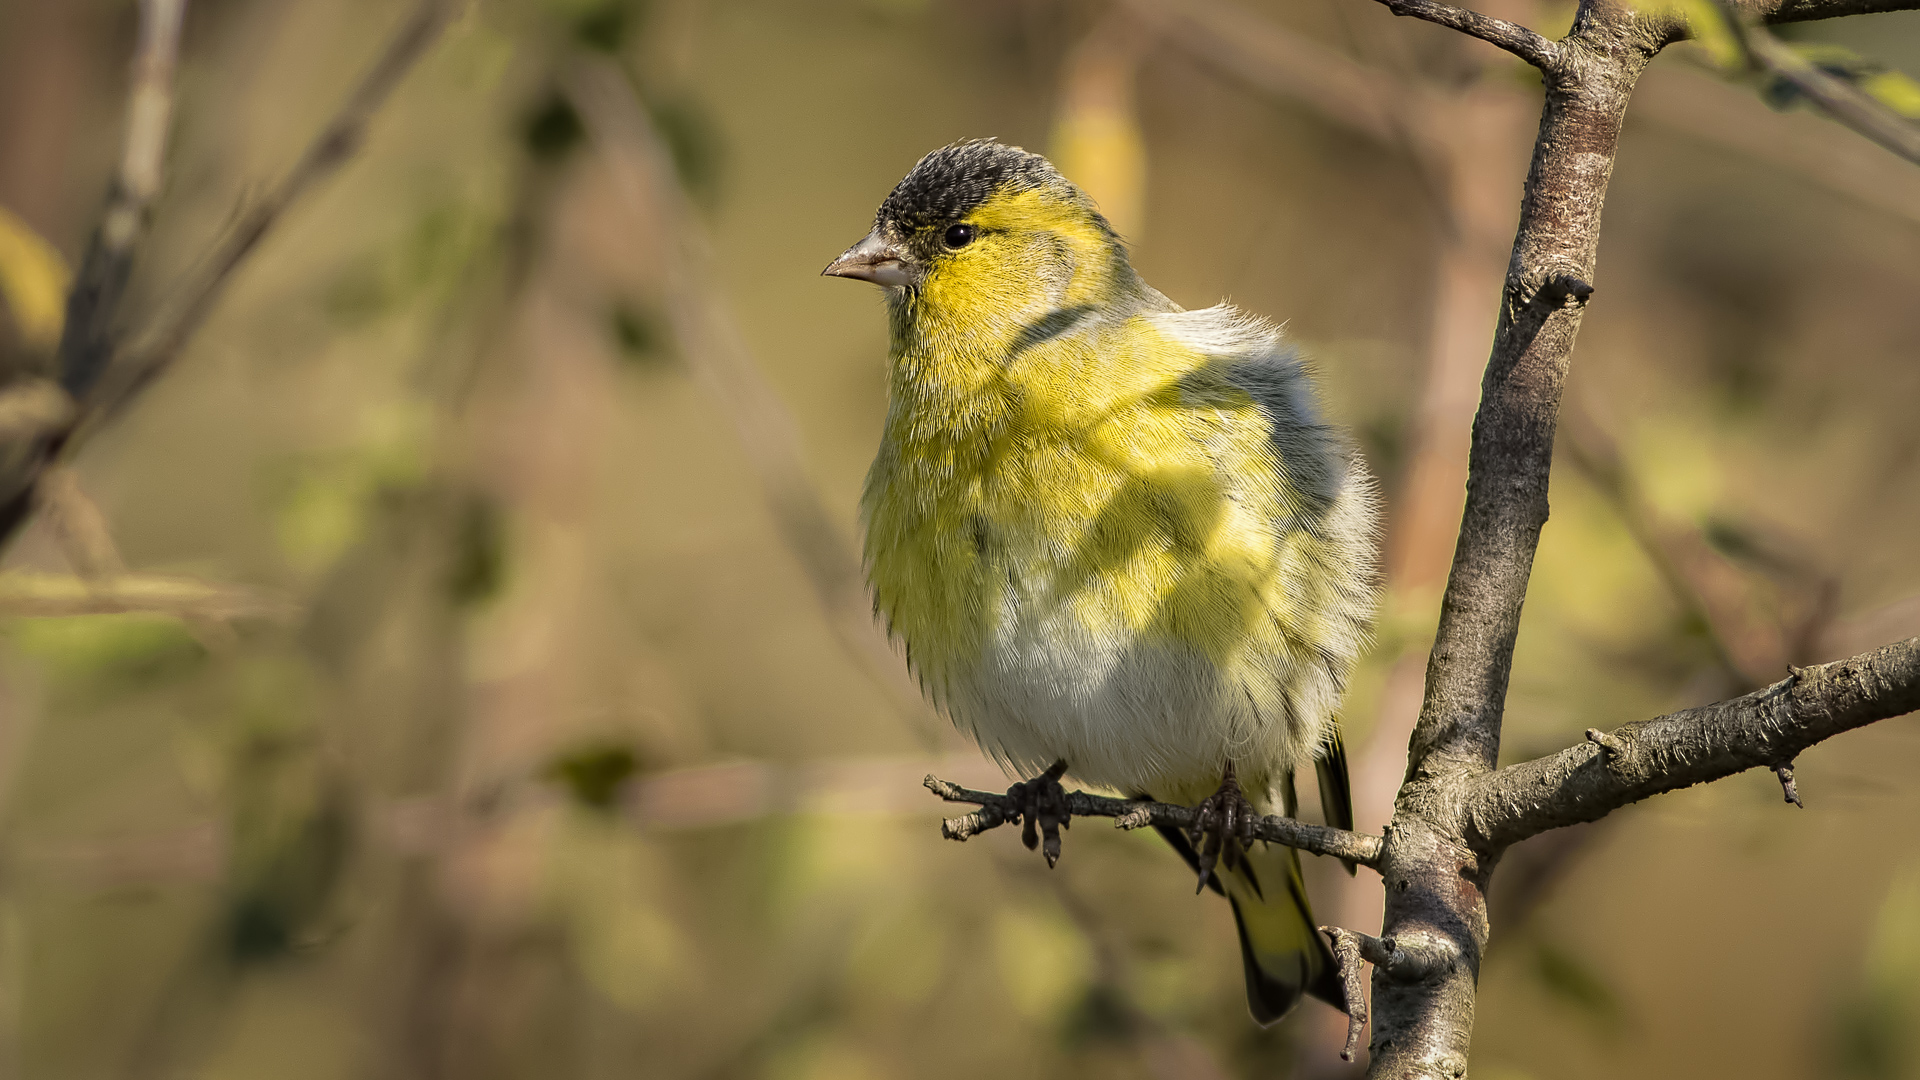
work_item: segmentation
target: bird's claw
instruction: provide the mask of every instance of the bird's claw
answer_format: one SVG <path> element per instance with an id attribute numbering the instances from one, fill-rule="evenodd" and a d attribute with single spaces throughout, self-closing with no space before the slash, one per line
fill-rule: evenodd
<path id="1" fill-rule="evenodd" d="M 1259 816 L 1241 791 L 1233 764 L 1227 762 L 1219 789 L 1199 804 L 1188 835 L 1198 855 L 1198 882 L 1196 893 L 1204 891 L 1216 864 L 1224 863 L 1225 869 L 1232 870 L 1241 864 L 1254 838 L 1254 825 Z"/>
<path id="2" fill-rule="evenodd" d="M 1066 761 L 1056 762 L 1038 777 L 1011 785 L 1006 795 L 1016 802 L 1018 816 L 1023 823 L 1022 841 L 1029 850 L 1039 847 L 1044 838 L 1043 854 L 1050 868 L 1056 864 L 1061 854 L 1061 830 L 1071 826 L 1066 791 L 1059 782 L 1067 767 Z"/>

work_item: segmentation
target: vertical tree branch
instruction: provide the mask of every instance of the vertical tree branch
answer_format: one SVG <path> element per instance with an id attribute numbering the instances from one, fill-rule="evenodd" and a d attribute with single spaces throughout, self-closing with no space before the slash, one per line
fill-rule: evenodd
<path id="1" fill-rule="evenodd" d="M 1512 654 L 1535 550 L 1548 513 L 1548 484 L 1558 411 L 1573 343 L 1595 271 L 1601 211 L 1631 88 L 1658 46 L 1629 10 L 1587 0 L 1545 70 L 1546 96 L 1472 439 L 1466 507 L 1427 673 L 1425 698 L 1411 744 L 1408 772 L 1386 840 L 1386 907 L 1382 935 L 1458 958 L 1416 981 L 1374 978 L 1373 1076 L 1460 1076 L 1465 1070 L 1479 963 L 1488 935 L 1485 896 L 1493 862 L 1460 842 L 1461 789 L 1497 763 Z"/>

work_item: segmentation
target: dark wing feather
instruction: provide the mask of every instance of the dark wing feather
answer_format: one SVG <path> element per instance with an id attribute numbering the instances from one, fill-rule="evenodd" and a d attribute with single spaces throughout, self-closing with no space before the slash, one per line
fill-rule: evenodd
<path id="1" fill-rule="evenodd" d="M 1315 765 L 1320 794 L 1320 799 L 1325 822 L 1332 827 L 1352 831 L 1354 826 L 1350 777 L 1343 741 L 1339 729 L 1335 726 Z M 1342 860 L 1350 876 L 1356 872 L 1356 864 Z"/>

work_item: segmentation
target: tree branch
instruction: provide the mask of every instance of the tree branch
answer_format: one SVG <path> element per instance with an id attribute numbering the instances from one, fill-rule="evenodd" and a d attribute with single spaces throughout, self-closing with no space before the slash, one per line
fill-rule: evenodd
<path id="1" fill-rule="evenodd" d="M 1771 24 L 1820 20 L 1857 15 L 1920 9 L 1920 0 L 1737 0 L 1738 9 Z"/>
<path id="2" fill-rule="evenodd" d="M 1392 75 L 1370 67 L 1272 21 L 1229 4 L 1208 2 L 1166 3 L 1161 0 L 1119 0 L 1133 16 L 1207 66 L 1262 93 L 1302 103 L 1322 117 L 1391 147 L 1400 143 L 1402 134 L 1393 114 L 1416 92 Z"/>
<path id="3" fill-rule="evenodd" d="M 1757 26 L 1749 26 L 1735 10 L 1726 10 L 1726 20 L 1754 67 L 1793 84 L 1831 118 L 1908 161 L 1920 164 L 1920 128 L 1853 84 L 1823 70 Z"/>
<path id="4" fill-rule="evenodd" d="M 285 177 L 261 200 L 243 212 L 238 222 L 206 258 L 199 274 L 183 289 L 176 303 L 149 334 L 116 362 L 84 404 L 82 422 L 72 439 L 76 443 L 125 405 L 169 366 L 210 314 L 237 269 L 300 197 L 341 168 L 360 147 L 377 112 L 459 9 L 461 0 L 419 0 L 380 56 Z"/>
<path id="5" fill-rule="evenodd" d="M 171 615 L 185 619 L 219 622 L 253 619 L 290 623 L 300 612 L 300 606 L 289 597 L 263 589 L 210 582 L 188 577 L 147 574 L 123 574 L 95 579 L 19 571 L 0 574 L 0 617 L 35 617 L 138 613 Z"/>
<path id="6" fill-rule="evenodd" d="M 1506 767 L 1479 781 L 1468 800 L 1468 824 L 1478 840 L 1496 850 L 1546 830 L 1599 818 L 1616 809 L 1658 794 L 1718 779 L 1756 767 L 1787 768 L 1802 750 L 1837 734 L 1920 709 L 1920 638 L 1912 638 L 1841 661 L 1795 670 L 1788 679 L 1745 696 L 1625 726 L 1542 759 Z"/>
<path id="7" fill-rule="evenodd" d="M 1257 819 L 1252 834 L 1258 839 L 1377 868 L 1383 845 L 1382 837 L 1356 833 L 1276 815 Z M 1066 795 L 1068 815 L 1075 817 L 1114 817 L 1118 828 L 1133 829 L 1151 825 L 1190 830 L 1197 811 L 1193 808 L 1142 799 L 1132 800 L 1100 796 L 1074 790 Z M 928 774 L 924 786 L 947 801 L 980 804 L 980 810 L 944 822 L 941 835 L 959 842 L 998 826 L 1020 821 L 1019 802 L 1005 794 L 963 788 Z"/>
<path id="8" fill-rule="evenodd" d="M 186 0 L 142 0 L 120 164 L 104 212 L 68 296 L 66 319 L 59 347 L 59 378 L 64 388 L 76 397 L 83 396 L 106 367 L 113 349 L 112 331 L 140 238 L 144 234 L 151 204 L 160 190 L 174 98 L 173 81 Z"/>
<path id="9" fill-rule="evenodd" d="M 461 5 L 461 0 L 421 0 L 378 60 L 292 170 L 201 261 L 202 268 L 137 345 L 124 345 L 130 336 L 113 331 L 113 318 L 148 202 L 159 187 L 165 121 L 171 98 L 154 85 L 172 72 L 172 45 L 162 49 L 160 19 L 171 10 L 174 37 L 183 0 L 146 0 L 142 13 L 156 24 L 151 34 L 144 25 L 122 174 L 87 263 L 72 290 L 61 350 L 63 383 L 80 391 L 69 421 L 47 432 L 0 477 L 0 545 L 11 539 L 33 510 L 38 482 L 50 462 L 81 445 L 173 362 L 219 300 L 230 278 L 292 204 L 352 157 L 375 113 Z"/>
<path id="10" fill-rule="evenodd" d="M 1467 499 L 1427 671 L 1426 691 L 1383 855 L 1386 902 L 1382 930 L 1398 940 L 1445 941 L 1457 961 L 1418 986 L 1375 978 L 1373 1076 L 1457 1076 L 1465 1072 L 1475 1004 L 1475 983 L 1489 932 L 1485 903 L 1495 859 L 1463 843 L 1462 795 L 1497 764 L 1512 656 L 1533 559 L 1548 512 L 1548 487 L 1557 418 L 1572 349 L 1596 265 L 1601 213 L 1631 89 L 1658 47 L 1629 8 L 1590 1 L 1582 4 L 1571 33 L 1544 68 L 1546 94 L 1470 448 Z"/>
<path id="11" fill-rule="evenodd" d="M 1545 72 L 1558 71 L 1564 61 L 1558 44 L 1526 27 L 1433 0 L 1377 0 L 1397 16 L 1412 17 L 1450 28 L 1503 49 Z"/>

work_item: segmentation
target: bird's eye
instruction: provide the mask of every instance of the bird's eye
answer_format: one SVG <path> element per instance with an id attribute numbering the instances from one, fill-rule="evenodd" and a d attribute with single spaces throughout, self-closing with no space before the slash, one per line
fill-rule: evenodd
<path id="1" fill-rule="evenodd" d="M 975 237 L 975 231 L 972 226 L 964 224 L 956 224 L 949 227 L 946 231 L 943 238 L 945 246 L 950 249 L 957 249 L 965 246 L 972 242 Z"/>

